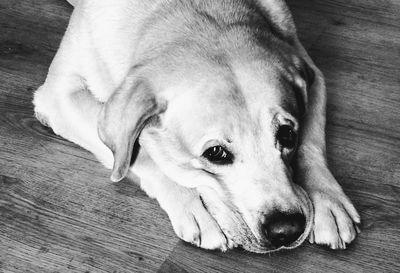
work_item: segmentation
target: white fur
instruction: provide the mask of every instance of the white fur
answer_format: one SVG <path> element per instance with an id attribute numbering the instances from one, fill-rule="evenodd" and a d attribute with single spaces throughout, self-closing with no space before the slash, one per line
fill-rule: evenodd
<path id="1" fill-rule="evenodd" d="M 189 159 L 174 137 L 174 133 L 181 130 L 189 132 L 183 136 L 188 143 L 196 143 L 192 153 L 199 156 L 205 140 L 221 138 L 203 134 L 199 141 L 195 132 L 200 127 L 209 129 L 223 117 L 207 112 L 213 109 L 195 109 L 196 101 L 209 100 L 222 99 L 204 91 L 213 88 L 227 90 L 227 86 L 217 84 L 224 75 L 218 70 L 203 70 L 199 73 L 194 62 L 187 69 L 193 69 L 193 79 L 200 74 L 200 79 L 191 81 L 180 75 L 161 80 L 163 76 L 155 71 L 153 85 L 157 88 L 160 81 L 169 86 L 158 95 L 168 102 L 169 109 L 162 118 L 166 128 L 147 128 L 142 133 L 140 141 L 143 148 L 131 170 L 141 178 L 141 187 L 152 197 L 156 198 L 170 217 L 174 230 L 180 238 L 204 248 L 225 250 L 240 244 L 255 252 L 269 251 L 257 245 L 260 240 L 258 228 L 259 215 L 256 211 L 267 208 L 268 200 L 283 209 L 300 208 L 310 220 L 304 234 L 292 247 L 299 245 L 305 238 L 312 227 L 313 210 L 309 202 L 311 198 L 315 212 L 314 224 L 309 241 L 335 248 L 343 248 L 355 238 L 356 232 L 353 222 L 359 223 L 360 219 L 355 209 L 327 168 L 325 152 L 325 106 L 326 94 L 323 76 L 311 60 L 297 38 L 292 19 L 285 4 L 278 0 L 260 0 L 261 7 L 285 36 L 294 38 L 296 42 L 295 48 L 316 73 L 316 79 L 308 92 L 308 109 L 302 129 L 304 133 L 299 150 L 299 179 L 306 192 L 290 183 L 289 175 L 277 160 L 282 156 L 272 148 L 273 137 L 268 137 L 272 127 L 262 128 L 266 132 L 257 138 L 251 135 L 237 134 L 246 139 L 241 148 L 251 157 L 252 153 L 268 154 L 270 158 L 260 156 L 241 170 L 231 172 L 231 185 L 222 185 L 214 178 L 202 171 L 203 163 L 198 159 Z M 75 6 L 68 28 L 51 66 L 45 83 L 35 92 L 34 101 L 36 115 L 41 122 L 53 128 L 54 132 L 78 144 L 91 152 L 108 168 L 113 167 L 113 154 L 97 135 L 98 116 L 103 106 L 122 84 L 147 47 L 162 42 L 163 37 L 138 38 L 147 18 L 168 1 L 160 0 L 145 1 L 125 0 L 76 0 L 69 2 Z M 249 107 L 247 114 L 255 116 L 262 112 L 265 120 L 295 119 L 278 104 L 281 91 L 275 84 L 277 67 L 261 61 L 259 65 L 246 59 L 237 59 L 233 66 L 240 88 L 244 90 L 243 96 Z M 273 90 L 263 97 L 267 102 L 268 112 L 260 105 L 260 94 L 265 87 Z M 202 111 L 212 115 L 208 123 L 202 121 Z M 271 71 L 269 80 L 260 81 L 266 70 Z M 201 77 L 210 73 L 216 77 L 202 82 Z M 190 116 L 176 118 L 181 111 L 191 112 Z M 192 123 L 191 117 L 196 117 L 205 124 Z M 207 209 L 203 206 L 199 192 L 207 204 Z M 186 103 L 193 99 L 193 104 Z"/>

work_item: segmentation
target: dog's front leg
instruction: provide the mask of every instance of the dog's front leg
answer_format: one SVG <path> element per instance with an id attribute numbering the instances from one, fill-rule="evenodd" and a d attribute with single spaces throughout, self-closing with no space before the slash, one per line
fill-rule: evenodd
<path id="1" fill-rule="evenodd" d="M 311 243 L 323 244 L 335 249 L 339 248 L 344 249 L 348 243 L 354 240 L 357 232 L 359 231 L 356 225 L 360 223 L 360 217 L 353 205 L 327 167 L 325 140 L 325 124 L 326 92 L 324 79 L 322 74 L 312 61 L 304 49 L 299 42 L 299 48 L 304 58 L 310 66 L 315 71 L 315 79 L 308 92 L 308 110 L 304 119 L 301 136 L 301 142 L 298 151 L 297 168 L 299 183 L 304 187 L 313 203 L 315 213 L 313 230 L 310 235 L 309 239 Z"/>
<path id="2" fill-rule="evenodd" d="M 227 239 L 216 221 L 206 209 L 200 196 L 196 189 L 192 188 L 188 188 L 181 186 L 169 179 L 147 155 L 143 150 L 139 153 L 138 164 L 132 169 L 140 178 L 140 184 L 142 189 L 151 197 L 157 199 L 160 205 L 168 215 L 174 230 L 178 237 L 187 242 L 206 249 L 218 249 L 224 251 L 233 247 L 233 243 Z"/>

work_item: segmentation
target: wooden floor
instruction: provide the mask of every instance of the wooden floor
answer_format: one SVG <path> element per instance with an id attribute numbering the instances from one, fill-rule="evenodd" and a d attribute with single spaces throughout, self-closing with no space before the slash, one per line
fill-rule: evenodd
<path id="1" fill-rule="evenodd" d="M 90 153 L 54 135 L 33 118 L 32 93 L 44 80 L 47 70 L 65 29 L 72 9 L 64 0 L 0 0 L 0 272 L 206 272 L 400 272 L 400 1 L 359 0 L 289 1 L 289 5 L 294 14 L 301 39 L 315 61 L 326 75 L 329 95 L 328 112 L 328 146 L 329 162 L 333 172 L 355 204 L 362 216 L 362 233 L 346 251 L 334 251 L 306 243 L 298 249 L 269 255 L 257 255 L 237 250 L 224 253 L 205 251 L 191 246 L 177 239 L 165 213 L 135 185 L 127 181 L 111 185 L 108 171 L 103 168 Z"/>

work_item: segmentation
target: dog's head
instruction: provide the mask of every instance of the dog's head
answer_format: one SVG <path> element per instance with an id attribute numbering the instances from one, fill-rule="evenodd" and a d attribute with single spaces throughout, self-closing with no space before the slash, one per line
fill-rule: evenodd
<path id="1" fill-rule="evenodd" d="M 202 195 L 205 204 L 217 220 L 229 239 L 248 250 L 255 252 L 267 252 L 285 248 L 293 248 L 303 242 L 311 229 L 312 207 L 306 193 L 293 181 L 291 162 L 296 152 L 302 117 L 307 106 L 307 90 L 312 80 L 312 71 L 296 52 L 286 45 L 273 49 L 237 47 L 217 55 L 209 54 L 199 54 L 188 51 L 177 53 L 170 53 L 151 65 L 133 69 L 120 89 L 112 96 L 103 109 L 99 125 L 99 135 L 113 152 L 115 159 L 112 180 L 117 181 L 123 178 L 128 171 L 133 144 L 140 133 L 140 143 L 165 174 L 177 183 L 187 187 L 196 187 Z"/>

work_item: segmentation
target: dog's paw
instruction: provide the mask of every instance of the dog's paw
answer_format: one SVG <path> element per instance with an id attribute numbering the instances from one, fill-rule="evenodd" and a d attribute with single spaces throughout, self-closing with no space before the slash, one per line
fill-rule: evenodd
<path id="1" fill-rule="evenodd" d="M 50 127 L 48 119 L 45 115 L 39 112 L 35 111 L 35 116 L 38 121 L 44 126 L 46 127 Z"/>
<path id="2" fill-rule="evenodd" d="M 34 94 L 33 105 L 34 103 L 34 114 L 37 120 L 43 125 L 47 127 L 50 127 L 49 120 L 48 116 L 44 113 L 48 108 L 49 98 L 47 90 L 44 86 L 41 86 Z"/>
<path id="3" fill-rule="evenodd" d="M 340 188 L 336 189 L 322 190 L 315 191 L 309 194 L 314 206 L 314 225 L 309 237 L 310 242 L 322 245 L 326 245 L 333 249 L 345 249 L 347 244 L 352 242 L 360 231 L 357 225 L 360 223 L 360 217 L 350 200 L 348 198 Z"/>
<path id="4" fill-rule="evenodd" d="M 187 242 L 205 249 L 225 251 L 234 247 L 232 242 L 228 240 L 215 220 L 206 209 L 197 193 L 194 193 L 191 199 L 185 202 L 181 200 L 175 200 L 174 208 L 167 212 L 170 218 L 174 230 L 178 237 Z"/>

